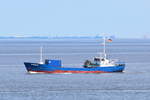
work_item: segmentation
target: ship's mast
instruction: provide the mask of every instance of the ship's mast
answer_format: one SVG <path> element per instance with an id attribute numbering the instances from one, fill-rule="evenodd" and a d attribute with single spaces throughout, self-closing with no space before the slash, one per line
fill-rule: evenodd
<path id="1" fill-rule="evenodd" d="M 41 45 L 40 50 L 40 62 L 38 63 L 43 64 L 43 53 L 42 55 L 43 51 L 43 47 Z"/>
<path id="2" fill-rule="evenodd" d="M 107 56 L 106 53 L 106 37 L 104 35 L 103 40 L 103 52 L 104 58 L 105 60 Z"/>

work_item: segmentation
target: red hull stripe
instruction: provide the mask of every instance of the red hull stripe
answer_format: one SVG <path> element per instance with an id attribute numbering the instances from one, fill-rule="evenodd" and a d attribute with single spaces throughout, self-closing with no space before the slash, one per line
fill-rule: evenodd
<path id="1" fill-rule="evenodd" d="M 46 73 L 108 73 L 110 72 L 98 71 L 65 71 L 57 70 L 55 71 L 30 71 L 28 72 L 33 72 Z"/>

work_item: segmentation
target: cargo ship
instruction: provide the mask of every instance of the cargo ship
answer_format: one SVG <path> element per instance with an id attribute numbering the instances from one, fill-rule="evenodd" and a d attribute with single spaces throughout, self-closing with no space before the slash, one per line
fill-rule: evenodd
<path id="1" fill-rule="evenodd" d="M 64 67 L 62 66 L 62 62 L 61 60 L 53 59 L 46 59 L 45 62 L 43 62 L 42 57 L 42 48 L 41 46 L 40 53 L 40 62 L 38 63 L 24 62 L 24 64 L 28 73 L 50 73 L 54 74 L 55 72 L 55 74 L 62 73 L 104 73 L 119 72 L 123 72 L 125 68 L 125 63 L 123 62 L 118 61 L 120 60 L 113 60 L 108 58 L 106 54 L 106 42 L 109 41 L 113 41 L 110 39 L 106 39 L 106 37 L 103 37 L 103 51 L 102 55 L 101 55 L 98 57 L 94 57 L 93 60 L 94 61 L 86 60 L 84 63 L 81 68 L 77 67 L 71 68 L 73 67 L 68 68 L 70 67 Z"/>

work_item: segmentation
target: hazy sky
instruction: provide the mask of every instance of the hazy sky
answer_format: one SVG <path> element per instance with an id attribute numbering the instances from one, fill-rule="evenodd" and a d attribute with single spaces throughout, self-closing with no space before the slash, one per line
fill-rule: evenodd
<path id="1" fill-rule="evenodd" d="M 146 34 L 150 36 L 150 0 L 0 0 L 0 35 L 20 34 L 21 35 L 27 34 L 28 35 L 36 34 L 41 35 L 57 35 L 61 36 L 66 35 L 96 35 L 100 33 L 107 33 L 116 35 L 119 37 L 140 37 Z"/>

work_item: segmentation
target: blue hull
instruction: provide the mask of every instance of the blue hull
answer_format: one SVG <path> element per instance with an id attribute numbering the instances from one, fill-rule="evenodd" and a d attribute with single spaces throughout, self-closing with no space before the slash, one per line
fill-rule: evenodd
<path id="1" fill-rule="evenodd" d="M 32 72 L 47 73 L 103 73 L 118 72 L 122 72 L 124 70 L 125 66 L 125 65 L 112 66 L 108 67 L 110 66 L 106 67 L 101 67 L 85 68 L 68 68 L 58 67 L 50 65 L 45 64 L 31 63 L 26 62 L 24 63 L 26 68 L 28 72 Z"/>

